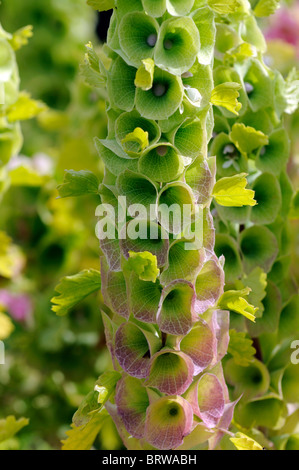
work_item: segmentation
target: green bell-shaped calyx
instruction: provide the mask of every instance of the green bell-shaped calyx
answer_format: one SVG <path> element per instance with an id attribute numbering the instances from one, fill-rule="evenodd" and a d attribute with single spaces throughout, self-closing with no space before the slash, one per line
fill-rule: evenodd
<path id="1" fill-rule="evenodd" d="M 172 18 L 164 22 L 163 23 L 160 30 L 155 53 L 155 63 L 161 68 L 176 75 L 181 75 L 188 71 L 193 66 L 200 48 L 200 41 L 199 32 L 193 20 L 188 17 L 176 19 Z"/>

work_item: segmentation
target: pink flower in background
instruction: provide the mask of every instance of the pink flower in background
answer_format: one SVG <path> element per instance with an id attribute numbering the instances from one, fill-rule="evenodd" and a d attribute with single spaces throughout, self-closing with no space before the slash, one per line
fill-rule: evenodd
<path id="1" fill-rule="evenodd" d="M 277 11 L 270 21 L 269 26 L 265 34 L 267 40 L 279 39 L 290 44 L 294 46 L 299 46 L 299 2 L 296 2 L 296 5 L 292 8 L 287 9 L 283 8 Z"/>
<path id="2" fill-rule="evenodd" d="M 8 291 L 3 289 L 4 290 L 0 290 L 0 304 L 4 307 L 14 320 L 19 321 L 17 322 L 22 322 L 28 319 L 31 314 L 33 307 L 31 300 L 28 295 L 24 294 L 13 294 Z"/>

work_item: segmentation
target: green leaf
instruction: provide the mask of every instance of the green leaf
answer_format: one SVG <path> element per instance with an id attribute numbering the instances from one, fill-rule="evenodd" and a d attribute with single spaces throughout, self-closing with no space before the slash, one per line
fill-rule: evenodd
<path id="1" fill-rule="evenodd" d="M 100 88 L 105 87 L 106 80 L 107 70 L 95 51 L 92 43 L 90 41 L 86 46 L 86 51 L 83 64 L 80 65 L 80 70 L 81 74 L 84 78 L 87 84 L 93 87 Z M 110 61 L 107 57 L 107 68 L 110 64 Z"/>
<path id="2" fill-rule="evenodd" d="M 274 14 L 279 7 L 279 0 L 259 0 L 257 4 L 254 9 L 254 12 L 255 16 L 260 17 L 265 17 Z"/>
<path id="3" fill-rule="evenodd" d="M 243 450 L 247 451 L 251 450 L 255 451 L 259 450 L 263 450 L 263 447 L 254 440 L 251 438 L 240 432 L 239 432 L 237 433 L 236 433 L 234 438 L 230 438 L 230 441 L 235 445 L 238 450 Z"/>
<path id="4" fill-rule="evenodd" d="M 107 419 L 109 419 L 109 415 L 107 411 L 103 409 L 99 412 L 95 414 L 91 420 L 88 423 L 81 426 L 77 427 L 73 424 L 71 430 L 66 432 L 68 438 L 62 442 L 62 450 L 90 450 L 97 436 L 101 429 L 104 425 Z"/>
<path id="5" fill-rule="evenodd" d="M 137 71 L 135 79 L 135 86 L 142 89 L 142 90 L 146 91 L 151 89 L 153 84 L 154 72 L 155 65 L 154 61 L 150 58 L 142 60 L 142 64 Z"/>
<path id="6" fill-rule="evenodd" d="M 87 0 L 87 4 L 93 8 L 94 9 L 101 12 L 102 11 L 106 11 L 114 8 L 115 4 L 115 0 Z"/>
<path id="7" fill-rule="evenodd" d="M 20 93 L 17 101 L 7 109 L 7 117 L 8 121 L 13 122 L 23 120 L 27 120 L 35 117 L 42 112 L 46 111 L 48 108 L 43 102 L 31 99 L 30 95 L 25 92 Z"/>
<path id="8" fill-rule="evenodd" d="M 240 285 L 242 284 L 241 288 L 246 287 L 250 287 L 251 291 L 248 297 L 249 302 L 259 309 L 257 317 L 262 315 L 264 308 L 262 301 L 266 297 L 267 279 L 267 274 L 259 267 L 257 267 L 251 271 L 250 274 L 243 276 L 242 281 L 240 281 Z M 236 285 L 238 286 L 238 282 Z"/>
<path id="9" fill-rule="evenodd" d="M 208 4 L 210 8 L 211 8 L 217 13 L 221 15 L 225 15 L 231 13 L 235 13 L 238 8 L 242 5 L 240 1 L 241 0 L 208 0 Z"/>
<path id="10" fill-rule="evenodd" d="M 239 115 L 243 115 L 246 111 L 248 107 L 248 98 L 244 87 L 244 83 L 240 74 L 242 69 L 238 69 L 222 65 L 218 65 L 220 66 L 214 68 L 213 72 L 214 78 L 214 87 L 220 86 L 228 84 L 227 86 L 229 87 L 231 83 L 240 85 L 239 86 L 238 90 L 231 90 L 231 96 L 232 104 L 236 103 L 236 105 L 241 104 L 243 105 L 238 110 Z M 219 109 L 224 116 L 228 118 L 234 118 L 235 120 L 236 113 L 229 110 L 223 107 Z M 225 39 L 225 31 L 224 33 L 224 39 L 221 38 L 221 41 Z M 237 93 L 239 93 L 239 97 L 238 97 Z M 225 90 L 222 92 L 225 93 Z"/>
<path id="11" fill-rule="evenodd" d="M 59 198 L 74 197 L 90 194 L 98 194 L 98 190 L 99 184 L 98 178 L 92 172 L 83 170 L 79 171 L 70 170 L 66 170 L 65 174 L 64 183 L 58 186 L 57 189 L 59 193 Z"/>
<path id="12" fill-rule="evenodd" d="M 60 295 L 52 299 L 53 304 L 52 309 L 58 315 L 62 316 L 67 314 L 69 310 L 86 297 L 92 293 L 101 289 L 101 277 L 100 272 L 93 269 L 85 270 L 73 276 L 68 276 L 62 279 L 60 283 L 55 289 Z"/>
<path id="13" fill-rule="evenodd" d="M 216 106 L 220 106 L 230 111 L 236 115 L 238 115 L 238 113 L 242 107 L 242 103 L 238 102 L 238 98 L 240 95 L 238 91 L 241 89 L 241 85 L 239 83 L 231 82 L 227 82 L 216 86 L 212 92 L 211 99 L 211 103 Z"/>
<path id="14" fill-rule="evenodd" d="M 213 196 L 218 204 L 222 206 L 231 207 L 253 206 L 256 205 L 256 201 L 254 199 L 254 191 L 246 189 L 247 182 L 246 178 L 247 174 L 246 173 L 242 173 L 231 177 L 226 177 L 218 180 L 214 187 Z"/>
<path id="15" fill-rule="evenodd" d="M 264 146 L 269 144 L 269 138 L 262 132 L 257 130 L 250 126 L 246 126 L 242 123 L 237 123 L 233 125 L 233 126 L 229 136 L 232 142 L 233 142 L 240 152 L 247 154 L 251 154 L 253 150 Z"/>
<path id="16" fill-rule="evenodd" d="M 18 420 L 13 416 L 8 416 L 7 418 L 3 419 L 0 420 L 0 442 L 6 441 L 6 440 L 10 439 L 21 430 L 21 429 L 29 424 L 29 420 L 25 418 L 21 418 Z"/>
<path id="17" fill-rule="evenodd" d="M 24 27 L 23 27 L 15 32 L 13 34 L 11 39 L 9 39 L 9 42 L 14 50 L 16 51 L 20 49 L 22 47 L 28 44 L 28 40 L 33 36 L 33 27 L 32 25 L 28 25 Z"/>
<path id="18" fill-rule="evenodd" d="M 235 330 L 230 330 L 229 334 L 230 336 L 230 340 L 228 348 L 228 352 L 232 355 L 235 363 L 242 366 L 246 367 L 251 363 L 256 352 L 255 348 L 252 347 L 253 341 L 248 337 L 245 332 L 238 332 Z"/>
<path id="19" fill-rule="evenodd" d="M 157 257 L 152 254 L 153 253 L 147 252 L 143 252 L 137 253 L 130 251 L 129 254 L 128 264 L 128 268 L 134 271 L 138 275 L 140 280 L 147 281 L 155 282 L 160 273 L 160 271 L 157 266 Z"/>
<path id="20" fill-rule="evenodd" d="M 248 296 L 251 290 L 250 288 L 246 288 L 239 291 L 226 291 L 219 300 L 218 304 L 220 308 L 225 309 L 231 310 L 237 313 L 241 314 L 253 322 L 255 322 L 255 313 L 258 309 L 252 305 L 248 303 L 244 297 Z"/>

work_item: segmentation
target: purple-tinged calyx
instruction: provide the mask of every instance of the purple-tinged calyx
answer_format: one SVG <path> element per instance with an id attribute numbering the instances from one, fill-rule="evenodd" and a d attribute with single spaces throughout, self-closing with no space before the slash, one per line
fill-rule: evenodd
<path id="1" fill-rule="evenodd" d="M 194 414 L 199 417 L 208 428 L 212 428 L 217 425 L 223 414 L 225 406 L 225 392 L 221 383 L 217 377 L 213 374 L 207 373 L 200 377 L 197 381 L 194 382 L 184 396 L 192 406 Z"/>
<path id="2" fill-rule="evenodd" d="M 180 350 L 187 354 L 192 360 L 194 364 L 194 374 L 196 375 L 200 373 L 209 366 L 212 362 L 215 356 L 217 349 L 217 345 L 216 338 L 212 330 L 206 322 L 201 320 L 195 324 L 190 332 L 181 340 L 180 345 Z"/>
<path id="3" fill-rule="evenodd" d="M 194 366 L 191 358 L 181 352 L 168 349 L 164 349 L 152 356 L 150 368 L 149 377 L 145 384 L 148 386 L 156 388 L 161 392 L 170 395 L 180 395 L 186 391 L 192 382 L 194 373 Z"/>
<path id="4" fill-rule="evenodd" d="M 150 364 L 150 358 L 153 353 L 152 347 L 144 331 L 132 322 L 128 322 L 122 324 L 117 331 L 115 337 L 115 354 L 120 365 L 129 375 L 140 379 L 148 376 Z M 158 345 L 158 339 L 151 335 L 153 342 Z"/>
<path id="5" fill-rule="evenodd" d="M 125 376 L 118 382 L 116 390 L 115 400 L 118 412 L 121 417 L 128 432 L 134 437 L 139 439 L 144 437 L 145 431 L 145 427 L 146 411 L 149 405 L 149 400 L 146 388 L 142 385 L 141 381 L 133 377 Z"/>
<path id="6" fill-rule="evenodd" d="M 183 398 L 179 396 L 170 396 L 168 397 L 162 397 L 150 405 L 147 410 L 145 429 L 145 438 L 148 443 L 157 448 L 164 450 L 174 449 L 182 444 L 184 437 L 188 435 L 191 432 L 193 420 L 193 411 L 191 405 Z"/>
<path id="7" fill-rule="evenodd" d="M 194 287 L 190 282 L 179 280 L 173 282 L 163 289 L 161 297 L 160 304 L 157 316 L 157 322 L 162 332 L 174 335 L 186 335 L 191 329 L 193 324 L 197 319 L 197 315 L 194 309 L 194 304 L 196 300 L 196 296 Z"/>

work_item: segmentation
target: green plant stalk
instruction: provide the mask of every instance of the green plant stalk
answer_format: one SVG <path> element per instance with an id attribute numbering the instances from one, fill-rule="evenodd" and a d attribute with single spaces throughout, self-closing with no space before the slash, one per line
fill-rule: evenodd
<path id="1" fill-rule="evenodd" d="M 221 360 L 228 350 L 228 314 L 224 298 L 221 304 L 224 285 L 223 258 L 217 259 L 214 252 L 214 228 L 210 208 L 213 196 L 225 205 L 255 204 L 252 192 L 245 189 L 246 181 L 243 173 L 235 180 L 223 180 L 215 187 L 215 158 L 208 156 L 208 146 L 213 130 L 213 103 L 223 103 L 235 112 L 238 107 L 238 84 L 225 80 L 214 88 L 213 75 L 216 5 L 194 2 L 159 3 L 157 9 L 149 2 L 136 2 L 131 5 L 119 0 L 114 11 L 104 51 L 110 60 L 100 64 L 99 78 L 106 84 L 108 94 L 107 109 L 109 133 L 105 140 L 96 139 L 96 146 L 105 165 L 105 176 L 99 192 L 103 203 L 112 205 L 112 213 L 120 215 L 119 197 L 125 198 L 128 205 L 143 204 L 146 218 L 151 206 L 155 206 L 154 217 L 140 222 L 140 226 L 147 225 L 147 232 L 156 228 L 159 240 L 124 237 L 124 232 L 136 219 L 131 211 L 118 228 L 116 240 L 101 240 L 102 257 L 101 261 L 102 293 L 110 314 L 103 313 L 107 344 L 110 350 L 115 370 L 120 374 L 115 391 L 105 405 L 114 421 L 127 448 L 185 449 L 200 445 L 215 449 L 230 424 L 235 403 L 229 402 L 227 388 L 223 379 Z M 193 213 L 192 227 L 201 216 L 202 226 L 194 232 L 192 249 L 186 247 L 187 227 L 177 226 L 175 216 L 168 226 L 157 209 L 162 203 L 168 210 L 174 203 L 191 205 Z M 242 298 L 246 308 L 251 306 L 242 297 L 246 292 L 236 296 L 237 312 Z M 95 56 L 89 45 L 88 52 L 89 64 Z M 103 229 L 104 223 L 100 218 L 98 233 Z M 223 202 L 224 193 L 229 195 L 230 201 Z M 200 215 L 196 215 L 195 207 L 200 208 Z M 227 15 L 227 6 L 223 5 L 223 11 Z"/>
<path id="2" fill-rule="evenodd" d="M 289 355 L 290 339 L 288 320 L 284 322 L 281 337 L 281 319 L 293 316 L 297 296 L 284 304 L 285 314 L 280 313 L 280 291 L 290 292 L 290 282 L 276 287 L 273 266 L 279 252 L 285 256 L 282 227 L 291 204 L 292 192 L 285 170 L 288 157 L 288 140 L 281 123 L 283 112 L 291 112 L 298 103 L 291 92 L 296 76 L 291 74 L 286 80 L 264 64 L 265 41 L 255 18 L 273 13 L 278 2 L 237 0 L 157 1 L 137 0 L 133 2 L 88 0 L 99 11 L 115 7 L 103 55 L 99 61 L 90 44 L 87 48 L 85 75 L 107 90 L 108 137 L 103 140 L 96 139 L 96 146 L 105 165 L 105 176 L 99 190 L 103 205 L 96 214 L 100 217 L 97 233 L 101 241 L 101 286 L 106 307 L 103 316 L 107 343 L 115 371 L 104 374 L 97 383 L 98 404 L 92 406 L 89 395 L 74 418 L 74 428 L 64 446 L 72 449 L 72 438 L 94 426 L 97 422 L 89 418 L 84 428 L 76 428 L 87 405 L 107 419 L 107 411 L 113 419 L 126 447 L 130 449 L 158 449 L 231 448 L 260 450 L 264 447 L 273 448 L 274 443 L 256 428 L 283 432 L 288 420 L 283 389 L 285 381 L 292 404 L 297 377 L 282 360 Z M 178 226 L 175 216 L 167 226 L 162 215 L 173 203 L 194 205 L 193 226 L 196 220 L 196 205 L 202 209 L 202 230 L 195 231 L 193 250 L 189 251 L 178 237 L 187 228 Z M 125 237 L 129 227 L 157 231 L 157 239 Z M 224 357 L 226 381 L 233 387 L 230 399 L 220 363 Z M 258 358 L 250 337 L 260 336 Z M 108 226 L 117 237 L 109 239 L 103 237 Z M 232 439 L 229 429 L 236 404 L 233 432 L 237 434 Z M 72 299 L 64 297 L 61 287 L 60 303 L 65 306 Z M 217 238 L 214 246 L 214 229 L 211 208 L 216 222 Z M 144 216 L 138 220 L 135 209 L 137 204 Z M 150 211 L 150 205 L 157 206 L 164 204 L 160 211 Z M 115 228 L 113 217 L 116 213 L 120 224 Z M 125 203 L 132 207 L 124 216 Z M 230 334 L 228 310 L 232 313 Z M 226 281 L 224 291 L 223 261 Z M 247 437 L 240 431 L 249 429 Z M 86 190 L 92 182 L 86 180 Z"/>

